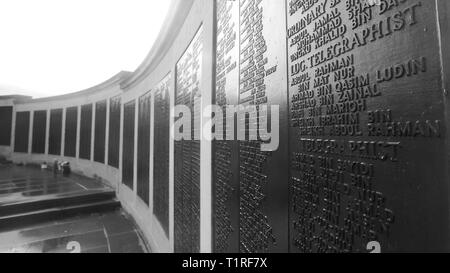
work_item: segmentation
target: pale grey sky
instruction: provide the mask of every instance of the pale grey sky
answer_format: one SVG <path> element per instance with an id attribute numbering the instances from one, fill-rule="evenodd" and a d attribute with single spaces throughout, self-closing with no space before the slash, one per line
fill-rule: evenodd
<path id="1" fill-rule="evenodd" d="M 134 71 L 147 55 L 160 30 L 170 4 L 170 0 L 0 0 L 0 95 L 19 93 L 39 97 L 57 95 L 82 90 L 103 82 L 122 70 Z"/>

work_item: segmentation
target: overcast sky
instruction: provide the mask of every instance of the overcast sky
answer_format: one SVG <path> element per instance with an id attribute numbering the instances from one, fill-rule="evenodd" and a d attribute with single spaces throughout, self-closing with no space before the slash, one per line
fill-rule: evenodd
<path id="1" fill-rule="evenodd" d="M 170 1 L 166 0 L 0 0 L 0 95 L 19 93 L 42 97 L 62 94 L 82 90 L 103 82 L 122 70 L 134 71 L 145 58 L 158 34 L 167 12 Z"/>

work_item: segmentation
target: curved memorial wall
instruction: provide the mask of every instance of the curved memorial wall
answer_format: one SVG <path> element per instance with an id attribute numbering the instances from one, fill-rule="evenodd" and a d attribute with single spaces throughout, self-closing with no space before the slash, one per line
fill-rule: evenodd
<path id="1" fill-rule="evenodd" d="M 235 0 L 174 0 L 158 39 L 142 65 L 133 73 L 121 72 L 106 82 L 87 90 L 57 97 L 38 99 L 0 97 L 0 153 L 17 163 L 38 163 L 67 159 L 75 172 L 101 179 L 115 188 L 124 208 L 134 217 L 155 252 L 370 252 L 372 244 L 378 246 L 382 252 L 450 251 L 449 226 L 450 140 L 447 133 L 449 114 L 447 110 L 450 56 L 447 50 L 450 6 L 446 1 L 392 0 Z M 208 126 L 212 109 L 222 110 L 211 130 Z M 179 139 L 170 133 L 172 127 L 183 130 L 183 138 Z M 191 110 L 179 115 L 171 112 L 177 105 Z M 261 132 L 262 123 L 269 123 L 269 131 Z M 190 123 L 177 127 L 184 118 Z"/>

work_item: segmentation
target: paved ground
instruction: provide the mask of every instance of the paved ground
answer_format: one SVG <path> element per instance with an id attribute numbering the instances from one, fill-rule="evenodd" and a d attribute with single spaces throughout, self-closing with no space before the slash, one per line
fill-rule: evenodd
<path id="1" fill-rule="evenodd" d="M 89 253 L 138 253 L 147 252 L 146 246 L 134 225 L 130 220 L 128 216 L 118 211 L 105 214 L 76 217 L 59 221 L 50 222 L 7 232 L 0 233 L 0 253 Z"/>
<path id="2" fill-rule="evenodd" d="M 100 214 L 96 213 L 24 226 L 19 227 L 12 230 L 1 230 L 0 235 L 0 252 L 15 252 L 52 253 L 56 252 L 73 253 L 87 253 L 92 252 L 99 253 L 148 252 L 146 245 L 141 238 L 140 233 L 131 218 L 121 210 L 116 210 Z M 43 171 L 35 167 L 22 167 L 11 165 L 0 165 L 0 207 L 20 203 L 52 199 L 95 192 L 112 191 L 110 188 L 95 180 L 75 175 L 64 177 L 60 174 L 55 177 L 51 171 Z"/>
<path id="3" fill-rule="evenodd" d="M 45 198 L 52 198 L 62 196 L 67 196 L 82 193 L 88 191 L 102 190 L 111 189 L 96 180 L 72 174 L 68 177 L 63 177 L 62 174 L 55 175 L 50 171 L 40 169 L 36 167 L 21 167 L 13 165 L 0 165 L 0 206 L 7 204 L 25 201 L 30 201 Z"/>

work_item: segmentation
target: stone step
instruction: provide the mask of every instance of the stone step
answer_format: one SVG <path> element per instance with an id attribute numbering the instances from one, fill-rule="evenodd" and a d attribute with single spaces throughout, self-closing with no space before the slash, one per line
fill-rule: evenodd
<path id="1" fill-rule="evenodd" d="M 11 214 L 0 217 L 0 231 L 4 231 L 24 226 L 37 224 L 41 222 L 57 220 L 84 214 L 97 213 L 102 213 L 116 210 L 121 207 L 120 201 L 115 198 L 99 201 L 92 201 L 82 204 L 77 204 L 54 206 L 50 208 L 35 210 L 22 213 Z"/>
<path id="2" fill-rule="evenodd" d="M 56 207 L 71 206 L 87 204 L 89 203 L 110 200 L 115 198 L 115 192 L 111 190 L 93 190 L 86 192 L 78 192 L 61 195 L 44 196 L 41 198 L 35 198 L 28 200 L 19 202 L 15 202 L 2 205 L 0 201 L 0 217 L 17 214 L 21 214 L 35 211 L 48 209 Z"/>

